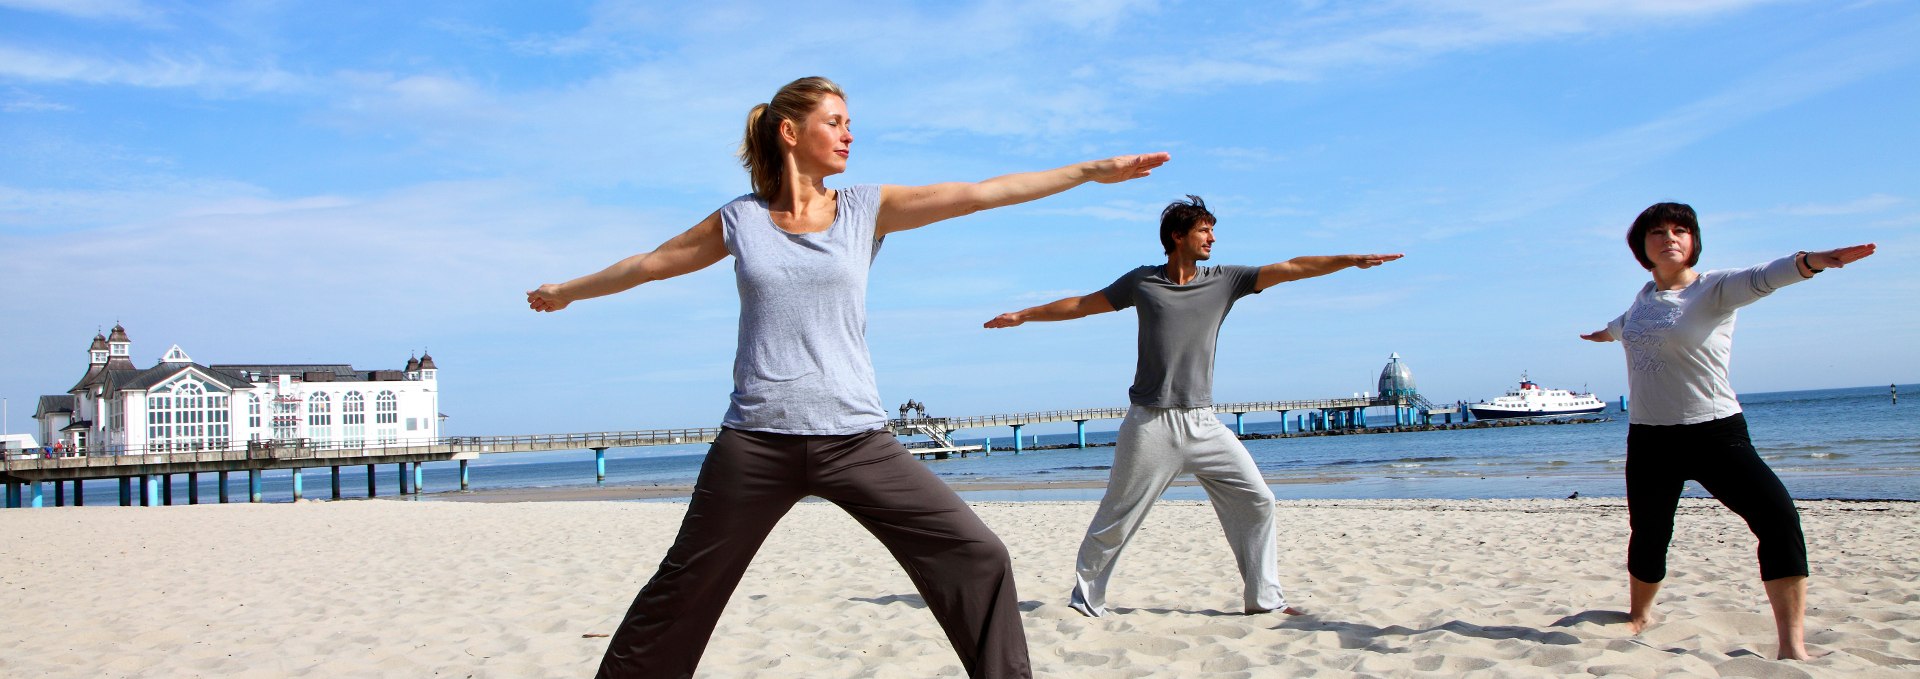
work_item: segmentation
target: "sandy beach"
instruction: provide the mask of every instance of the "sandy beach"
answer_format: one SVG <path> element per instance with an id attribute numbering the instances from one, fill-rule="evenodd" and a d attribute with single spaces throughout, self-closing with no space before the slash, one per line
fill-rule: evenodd
<path id="1" fill-rule="evenodd" d="M 1105 619 L 1086 619 L 1065 606 L 1075 546 L 1095 506 L 1087 502 L 980 503 L 976 510 L 1006 541 L 1014 557 L 1036 675 L 1061 677 L 1290 676 L 1913 676 L 1920 671 L 1920 504 L 1806 501 L 1801 507 L 1814 566 L 1808 621 L 1809 648 L 1827 655 L 1808 663 L 1775 663 L 1772 622 L 1756 573 L 1752 537 L 1738 519 L 1712 501 L 1684 501 L 1658 625 L 1636 638 L 1625 630 L 1624 501 L 1600 500 L 1292 501 L 1280 503 L 1283 584 L 1309 617 L 1241 616 L 1238 579 L 1212 511 L 1204 503 L 1162 502 L 1120 563 Z M 590 677 L 613 627 L 666 548 L 685 506 L 678 503 L 550 502 L 460 503 L 379 500 L 153 508 L 92 507 L 5 511 L 0 520 L 9 547 L 0 556 L 0 676 L 91 677 Z M 702 677 L 959 677 L 959 664 L 909 582 L 878 544 L 831 504 L 803 503 L 779 525 L 738 589 L 704 658 Z"/>

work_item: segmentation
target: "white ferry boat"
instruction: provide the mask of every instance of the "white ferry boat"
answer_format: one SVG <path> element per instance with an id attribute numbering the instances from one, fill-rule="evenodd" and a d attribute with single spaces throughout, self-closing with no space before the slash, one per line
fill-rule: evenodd
<path id="1" fill-rule="evenodd" d="M 1476 419 L 1530 418 L 1563 416 L 1604 412 L 1606 404 L 1591 393 L 1577 394 L 1567 390 L 1543 388 L 1531 381 L 1523 374 L 1519 387 L 1491 401 L 1469 404 L 1469 410 Z"/>

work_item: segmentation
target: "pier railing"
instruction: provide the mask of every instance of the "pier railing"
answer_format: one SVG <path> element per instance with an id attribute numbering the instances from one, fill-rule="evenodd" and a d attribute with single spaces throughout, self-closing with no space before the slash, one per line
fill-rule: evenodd
<path id="1" fill-rule="evenodd" d="M 708 427 L 554 434 L 443 437 L 437 439 L 367 440 L 279 439 L 231 442 L 216 446 L 184 447 L 179 444 L 148 446 L 117 446 L 48 454 L 44 450 L 0 455 L 0 471 L 60 469 L 133 465 L 262 461 L 314 460 L 320 464 L 350 464 L 370 458 L 430 455 L 462 455 L 590 449 L 708 443 L 720 434 L 720 427 Z M 1127 407 L 1052 410 L 1023 413 L 953 417 L 890 418 L 888 427 L 901 435 L 930 427 L 950 432 L 967 429 L 1124 418 Z M 1235 414 L 1266 411 L 1327 410 L 1409 405 L 1406 399 L 1346 398 L 1226 403 L 1213 405 L 1214 412 Z"/>
<path id="2" fill-rule="evenodd" d="M 140 464 L 168 464 L 214 462 L 242 462 L 252 460 L 291 460 L 342 461 L 349 458 L 470 453 L 499 453 L 703 443 L 712 441 L 720 431 L 718 427 L 561 434 L 444 437 L 437 439 L 356 442 L 303 439 L 278 439 L 236 442 L 222 446 L 184 447 L 176 445 L 142 446 L 119 446 L 81 451 L 10 453 L 0 459 L 0 471 L 107 467 Z"/>

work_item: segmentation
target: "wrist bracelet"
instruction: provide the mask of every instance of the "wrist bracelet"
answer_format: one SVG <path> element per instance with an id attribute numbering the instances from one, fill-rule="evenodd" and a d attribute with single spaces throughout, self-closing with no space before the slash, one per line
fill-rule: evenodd
<path id="1" fill-rule="evenodd" d="M 1802 250 L 1800 253 L 1801 260 L 1801 264 L 1809 271 L 1816 274 L 1826 270 L 1822 268 L 1816 268 L 1811 265 L 1810 257 L 1811 253 Z"/>

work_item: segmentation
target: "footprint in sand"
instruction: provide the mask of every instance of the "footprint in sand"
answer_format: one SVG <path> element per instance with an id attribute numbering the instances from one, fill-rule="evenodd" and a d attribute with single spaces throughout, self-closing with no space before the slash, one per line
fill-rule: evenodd
<path id="1" fill-rule="evenodd" d="M 1247 627 L 1239 625 L 1223 624 L 1207 624 L 1175 630 L 1178 635 L 1192 637 L 1217 636 L 1237 639 L 1246 638 L 1252 631 Z"/>

